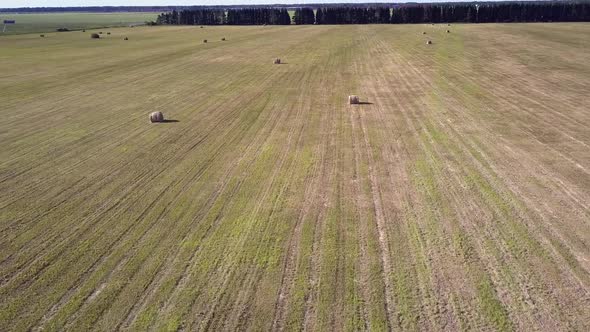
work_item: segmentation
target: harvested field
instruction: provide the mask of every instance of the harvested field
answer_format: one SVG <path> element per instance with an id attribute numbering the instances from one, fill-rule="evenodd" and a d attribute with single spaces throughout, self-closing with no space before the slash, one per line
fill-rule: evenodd
<path id="1" fill-rule="evenodd" d="M 117 26 L 144 25 L 146 21 L 153 21 L 157 18 L 157 13 L 134 13 L 130 12 L 116 13 L 86 13 L 77 12 L 73 13 L 33 13 L 27 14 L 5 13 L 1 14 L 2 19 L 8 19 L 15 20 L 16 24 L 9 26 L 4 33 L 0 33 L 0 36 L 7 34 L 24 34 L 36 32 L 54 32 L 59 28 L 66 28 L 70 30 L 76 30 L 93 29 Z"/>
<path id="2" fill-rule="evenodd" d="M 590 330 L 590 63 L 589 24 L 454 25 L 450 35 L 443 25 L 209 27 L 149 27 L 109 29 L 116 36 L 129 36 L 130 43 L 117 38 L 92 39 L 82 32 L 31 34 L 0 37 L 0 303 L 0 330 L 84 331 L 89 330 L 336 330 Z M 174 121 L 151 125 L 145 115 L 158 110 Z M 348 105 L 347 96 L 354 92 L 371 103 Z M 274 54 L 285 58 L 288 65 L 268 66 Z M 424 29 L 434 44 L 425 47 Z"/>

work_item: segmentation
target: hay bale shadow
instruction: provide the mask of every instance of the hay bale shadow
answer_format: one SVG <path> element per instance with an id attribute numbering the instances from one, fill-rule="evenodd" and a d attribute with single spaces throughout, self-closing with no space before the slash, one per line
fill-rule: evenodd
<path id="1" fill-rule="evenodd" d="M 158 123 L 175 123 L 179 122 L 179 120 L 171 119 L 165 119 L 162 121 Z"/>
<path id="2" fill-rule="evenodd" d="M 374 103 L 364 101 L 360 101 L 356 104 L 361 105 L 371 105 Z"/>

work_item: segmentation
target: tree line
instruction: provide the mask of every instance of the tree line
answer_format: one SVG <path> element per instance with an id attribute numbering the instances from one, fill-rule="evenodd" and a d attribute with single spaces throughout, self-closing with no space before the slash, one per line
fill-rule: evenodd
<path id="1" fill-rule="evenodd" d="M 453 3 L 429 4 L 407 4 L 391 8 L 383 5 L 354 7 L 350 6 L 323 6 L 316 9 L 310 7 L 296 8 L 292 19 L 286 8 L 231 8 L 226 10 L 217 8 L 187 9 L 163 13 L 158 16 L 157 23 L 162 24 L 201 25 L 265 25 L 312 24 L 384 24 L 460 22 L 471 23 L 530 22 L 558 22 L 590 21 L 590 2 L 584 1 L 544 1 L 539 2 Z"/>
<path id="2" fill-rule="evenodd" d="M 262 25 L 266 24 L 271 25 L 287 25 L 291 24 L 291 18 L 287 9 L 277 8 L 248 8 L 244 9 L 230 9 L 226 10 L 212 9 L 183 10 L 179 11 L 174 10 L 171 12 L 159 14 L 156 22 L 159 24 L 198 25 Z"/>
<path id="3" fill-rule="evenodd" d="M 443 22 L 486 23 L 531 22 L 559 22 L 590 21 L 590 2 L 547 1 L 549 2 L 513 2 L 458 4 L 460 3 L 416 5 L 402 7 L 392 12 L 391 23 L 439 23 Z"/>
<path id="4" fill-rule="evenodd" d="M 247 9 L 231 9 L 227 10 L 226 23 L 228 25 L 261 25 L 265 24 L 274 25 L 287 25 L 291 24 L 291 18 L 287 9 L 271 8 L 249 8 Z"/>

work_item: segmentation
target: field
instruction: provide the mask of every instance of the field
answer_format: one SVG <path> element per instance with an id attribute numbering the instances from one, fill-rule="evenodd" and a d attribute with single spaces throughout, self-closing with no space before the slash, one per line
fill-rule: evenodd
<path id="1" fill-rule="evenodd" d="M 135 24 L 142 24 L 148 21 L 154 21 L 159 13 L 61 13 L 39 14 L 24 14 L 0 13 L 0 23 L 5 20 L 15 20 L 16 24 L 6 26 L 6 32 L 2 33 L 3 24 L 0 24 L 0 35 L 35 33 L 54 32 L 59 28 L 66 28 L 73 30 L 91 29 L 118 26 L 127 26 Z"/>
<path id="2" fill-rule="evenodd" d="M 84 331 L 89 330 L 364 330 L 540 330 L 545 331 L 590 330 L 590 58 L 590 24 L 433 25 L 242 27 L 147 27 L 108 29 L 112 34 L 95 41 L 83 32 L 52 33 L 41 39 L 37 34 L 0 37 L 0 330 Z M 147 114 L 161 110 L 171 122 L 150 125 Z M 357 94 L 364 104 L 347 105 L 350 94 Z M 285 64 L 271 64 L 279 56 Z"/>

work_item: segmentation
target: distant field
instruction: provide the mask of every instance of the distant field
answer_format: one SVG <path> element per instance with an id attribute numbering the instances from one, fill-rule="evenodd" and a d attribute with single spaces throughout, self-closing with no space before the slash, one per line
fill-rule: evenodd
<path id="1" fill-rule="evenodd" d="M 16 24 L 7 26 L 5 34 L 18 34 L 56 31 L 56 29 L 64 27 L 73 30 L 87 29 L 118 26 L 127 26 L 131 24 L 155 20 L 158 14 L 156 13 L 59 13 L 37 14 L 22 14 L 0 13 L 0 23 L 7 19 L 16 20 Z M 0 36 L 3 36 L 1 32 L 4 25 L 0 24 Z"/>
<path id="2" fill-rule="evenodd" d="M 590 31 L 590 24 L 476 24 L 472 25 L 416 25 L 217 27 L 147 27 L 111 29 L 97 41 L 80 32 L 17 35 L 0 38 L 0 331 L 176 330 L 437 331 L 590 331 Z M 149 124 L 147 114 L 161 110 L 172 123 Z M 347 105 L 350 94 L 357 94 L 365 104 Z M 271 64 L 279 56 L 285 64 Z"/>

